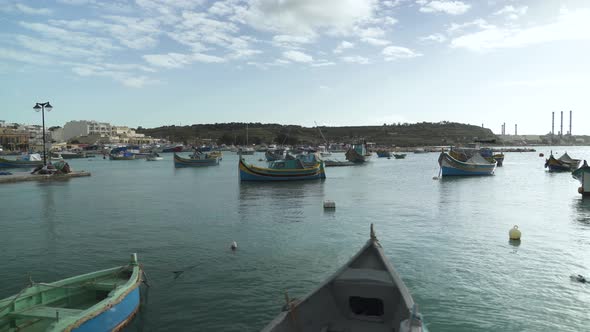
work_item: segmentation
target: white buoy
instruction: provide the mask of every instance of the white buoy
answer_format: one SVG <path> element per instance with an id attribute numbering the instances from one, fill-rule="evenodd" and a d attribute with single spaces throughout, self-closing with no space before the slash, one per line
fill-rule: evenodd
<path id="1" fill-rule="evenodd" d="M 236 241 L 233 241 L 230 247 L 232 251 L 233 249 L 233 251 L 237 250 L 237 245 Z"/>
<path id="2" fill-rule="evenodd" d="M 509 236 L 510 240 L 517 240 L 519 241 L 521 237 L 521 233 L 518 229 L 518 227 L 516 224 L 509 232 Z"/>
<path id="3" fill-rule="evenodd" d="M 327 200 L 323 202 L 324 209 L 335 209 L 336 207 L 335 202 L 330 200 Z"/>

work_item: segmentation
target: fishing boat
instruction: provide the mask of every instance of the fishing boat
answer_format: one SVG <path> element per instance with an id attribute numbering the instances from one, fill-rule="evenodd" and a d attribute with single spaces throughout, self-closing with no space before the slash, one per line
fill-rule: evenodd
<path id="1" fill-rule="evenodd" d="M 406 154 L 393 154 L 394 158 L 397 159 L 404 159 L 406 156 Z"/>
<path id="2" fill-rule="evenodd" d="M 109 154 L 109 159 L 112 160 L 118 161 L 119 160 L 132 160 L 136 159 L 135 154 L 127 152 L 119 152 L 121 153 L 113 154 L 114 153 Z"/>
<path id="3" fill-rule="evenodd" d="M 250 147 L 242 147 L 238 149 L 238 154 L 245 155 L 253 155 L 255 153 L 255 149 Z"/>
<path id="4" fill-rule="evenodd" d="M 318 152 L 310 152 L 309 153 L 305 153 L 299 154 L 295 157 L 298 159 L 302 161 L 302 162 L 305 167 L 312 167 L 319 163 L 321 159 Z M 287 156 L 291 156 L 288 153 Z"/>
<path id="5" fill-rule="evenodd" d="M 179 157 L 175 152 L 173 160 L 175 169 L 176 168 L 191 167 L 195 167 L 214 166 L 219 164 L 219 157 L 213 157 L 208 154 L 204 154 L 197 151 L 188 158 Z"/>
<path id="6" fill-rule="evenodd" d="M 577 159 L 572 159 L 566 152 L 560 157 L 556 159 L 553 155 L 552 150 L 550 156 L 546 161 L 545 166 L 551 172 L 570 172 L 576 170 L 580 164 L 581 160 Z"/>
<path id="7" fill-rule="evenodd" d="M 137 257 L 134 253 L 129 265 L 121 266 L 73 277 L 51 283 L 39 283 L 33 282 L 26 288 L 22 290 L 16 295 L 0 300 L 0 331 L 21 331 L 25 332 L 50 331 L 71 331 L 75 332 L 92 331 L 115 331 L 120 329 L 130 321 L 139 309 L 140 299 L 140 286 L 142 282 L 142 270 L 137 261 Z"/>
<path id="8" fill-rule="evenodd" d="M 265 332 L 331 331 L 416 332 L 426 331 L 422 321 L 421 315 L 408 289 L 400 276 L 386 257 L 381 246 L 376 237 L 371 224 L 370 238 L 362 248 L 342 267 L 310 293 L 300 300 L 291 300 L 286 293 L 286 304 L 283 311 L 261 331 Z"/>
<path id="9" fill-rule="evenodd" d="M 62 159 L 80 159 L 87 158 L 87 156 L 85 152 L 78 152 L 68 151 L 64 151 L 60 153 L 62 154 L 60 155 L 64 158 Z"/>
<path id="10" fill-rule="evenodd" d="M 378 157 L 381 158 L 391 158 L 391 152 L 386 150 L 377 150 L 376 152 Z"/>
<path id="11" fill-rule="evenodd" d="M 269 149 L 265 152 L 265 156 L 266 160 L 270 162 L 270 161 L 281 160 L 285 158 L 285 150 L 283 149 Z"/>
<path id="12" fill-rule="evenodd" d="M 491 162 L 486 159 L 480 154 L 478 150 L 456 150 L 452 149 L 448 152 L 441 152 L 438 160 L 441 176 L 463 176 L 486 175 L 493 175 L 496 167 L 496 161 Z"/>
<path id="13" fill-rule="evenodd" d="M 169 147 L 164 147 L 162 150 L 163 153 L 174 153 L 181 152 L 183 151 L 183 147 L 182 145 L 178 145 L 173 147 L 167 146 Z"/>
<path id="14" fill-rule="evenodd" d="M 354 166 L 358 164 L 348 161 L 334 160 L 326 159 L 328 160 L 324 160 L 325 167 L 337 167 L 350 166 Z"/>
<path id="15" fill-rule="evenodd" d="M 572 176 L 579 181 L 581 185 L 578 189 L 579 193 L 585 196 L 589 196 L 590 194 L 590 168 L 587 163 L 584 159 L 583 165 L 579 168 L 576 170 L 572 172 Z"/>
<path id="16" fill-rule="evenodd" d="M 362 163 L 366 161 L 367 159 L 367 151 L 366 146 L 363 142 L 362 144 L 354 144 L 346 151 L 345 156 L 348 161 L 356 163 Z"/>
<path id="17" fill-rule="evenodd" d="M 500 154 L 495 154 L 491 157 L 496 161 L 498 167 L 502 167 L 503 165 L 504 158 L 504 154 L 502 153 L 498 153 Z"/>
<path id="18" fill-rule="evenodd" d="M 27 154 L 20 156 L 15 160 L 0 158 L 0 168 L 34 168 L 38 166 L 43 165 L 43 161 L 38 153 L 32 154 Z"/>
<path id="19" fill-rule="evenodd" d="M 148 161 L 159 161 L 163 160 L 163 156 L 162 158 L 158 153 L 153 152 L 155 153 L 152 153 L 145 158 L 147 162 Z"/>
<path id="20" fill-rule="evenodd" d="M 288 159 L 270 162 L 268 168 L 248 164 L 240 157 L 239 164 L 239 176 L 241 181 L 283 181 L 325 179 L 324 165 L 323 161 L 317 162 L 314 166 L 306 167 L 300 159 Z"/>

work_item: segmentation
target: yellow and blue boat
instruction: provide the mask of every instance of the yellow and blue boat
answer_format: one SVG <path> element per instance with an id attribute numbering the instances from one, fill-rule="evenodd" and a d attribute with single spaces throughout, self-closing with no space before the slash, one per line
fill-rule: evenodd
<path id="1" fill-rule="evenodd" d="M 0 300 L 0 331 L 11 331 L 34 332 L 40 331 L 63 332 L 76 332 L 115 331 L 119 330 L 131 320 L 138 311 L 140 303 L 140 288 L 142 281 L 143 272 L 137 261 L 137 256 L 133 254 L 130 264 L 73 277 L 51 283 L 37 283 L 33 282 L 26 288 L 22 290 L 16 295 Z"/>
<path id="2" fill-rule="evenodd" d="M 312 166 L 306 167 L 300 159 L 293 159 L 274 161 L 270 163 L 268 168 L 255 166 L 247 163 L 240 157 L 239 164 L 239 176 L 241 181 L 282 181 L 305 180 L 325 179 L 324 165 L 323 161 L 319 161 Z"/>
<path id="3" fill-rule="evenodd" d="M 173 159 L 175 168 L 192 167 L 214 166 L 219 164 L 219 159 L 220 159 L 218 154 L 213 155 L 209 154 L 205 154 L 197 153 L 193 154 L 190 158 L 183 158 L 174 153 L 174 157 Z"/>
<path id="4" fill-rule="evenodd" d="M 480 153 L 475 151 L 470 155 L 457 151 L 452 150 L 449 152 L 441 152 L 438 160 L 441 170 L 441 176 L 470 176 L 493 175 L 497 164 L 495 160 L 492 162 L 483 157 Z"/>

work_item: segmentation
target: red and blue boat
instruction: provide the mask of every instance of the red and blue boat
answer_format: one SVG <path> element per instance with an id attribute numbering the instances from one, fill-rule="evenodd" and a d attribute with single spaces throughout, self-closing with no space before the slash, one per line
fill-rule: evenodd
<path id="1" fill-rule="evenodd" d="M 299 159 L 291 159 L 274 161 L 270 162 L 269 167 L 260 167 L 246 163 L 241 157 L 239 163 L 239 176 L 241 181 L 283 181 L 308 180 L 325 179 L 324 165 L 323 161 L 319 161 L 312 166 L 305 166 L 303 162 Z"/>

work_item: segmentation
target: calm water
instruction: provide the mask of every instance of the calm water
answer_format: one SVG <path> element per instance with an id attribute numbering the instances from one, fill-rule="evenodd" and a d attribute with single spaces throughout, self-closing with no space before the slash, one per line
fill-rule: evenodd
<path id="1" fill-rule="evenodd" d="M 27 283 L 29 273 L 35 281 L 51 281 L 124 263 L 131 252 L 138 252 L 152 285 L 147 294 L 147 304 L 128 330 L 258 331 L 279 312 L 286 289 L 292 297 L 301 297 L 343 264 L 368 238 L 369 224 L 373 222 L 383 248 L 418 302 L 431 331 L 528 331 L 587 330 L 590 319 L 590 286 L 570 281 L 570 273 L 590 274 L 590 200 L 583 200 L 577 192 L 578 182 L 568 174 L 548 174 L 543 167 L 544 159 L 538 157 L 538 152 L 549 153 L 549 148 L 539 148 L 537 153 L 506 153 L 505 166 L 490 177 L 431 180 L 438 173 L 437 154 L 409 154 L 406 160 L 372 159 L 366 166 L 327 169 L 327 180 L 307 183 L 238 183 L 236 154 L 226 153 L 219 167 L 174 170 L 170 154 L 162 162 L 131 161 L 71 160 L 74 169 L 92 171 L 92 177 L 57 183 L 20 183 L 0 186 L 0 245 L 0 299 L 16 293 Z M 523 233 L 522 243 L 515 247 L 508 242 L 508 230 L 517 223 Z M 567 148 L 571 156 L 590 159 L 590 148 Z M 322 200 L 336 200 L 337 210 L 330 213 L 323 211 Z M 234 239 L 240 247 L 235 254 L 227 248 Z M 187 271 L 177 279 L 173 279 L 173 270 Z M 552 148 L 561 155 L 565 148 Z M 254 161 L 263 155 L 248 156 Z"/>

